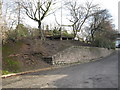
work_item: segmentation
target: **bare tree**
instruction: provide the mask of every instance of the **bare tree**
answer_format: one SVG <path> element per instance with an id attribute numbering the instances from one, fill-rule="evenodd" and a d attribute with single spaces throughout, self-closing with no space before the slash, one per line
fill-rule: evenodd
<path id="1" fill-rule="evenodd" d="M 17 23 L 18 26 L 20 24 L 21 16 L 21 6 L 19 1 L 14 3 L 18 4 L 17 5 L 18 16 L 17 14 L 18 21 L 18 25 Z"/>
<path id="2" fill-rule="evenodd" d="M 14 1 L 16 0 L 8 1 L 4 0 L 3 4 L 4 2 L 4 13 L 3 11 L 4 18 L 3 16 L 4 19 L 3 20 L 6 26 L 4 27 L 7 27 L 8 32 L 7 30 L 6 35 L 8 37 L 9 37 L 12 30 L 15 30 L 15 36 L 14 36 L 16 40 L 18 39 L 19 29 L 18 27 L 21 22 L 22 24 L 22 20 L 23 18 L 22 17 L 24 13 L 23 14 L 23 9 L 20 4 L 22 2 L 20 0 Z"/>
<path id="3" fill-rule="evenodd" d="M 3 44 L 5 41 L 6 37 L 6 33 L 8 30 L 7 26 L 6 28 L 6 23 L 4 21 L 2 9 L 3 7 L 3 3 L 4 2 L 0 1 L 0 38 Z"/>
<path id="4" fill-rule="evenodd" d="M 77 32 L 79 32 L 81 30 L 87 19 L 93 15 L 95 9 L 99 7 L 98 6 L 97 4 L 95 5 L 91 3 L 93 2 L 86 2 L 84 6 L 82 5 L 78 5 L 77 1 L 71 1 L 67 3 L 67 7 L 70 13 L 71 18 L 69 19 L 68 19 L 72 24 L 71 25 L 73 29 L 74 35 L 75 38 L 77 34 Z"/>
<path id="5" fill-rule="evenodd" d="M 6 22 L 7 26 L 10 30 L 14 28 L 19 24 L 22 23 L 23 17 L 23 13 L 24 15 L 23 9 L 20 5 L 21 1 L 19 0 L 15 1 L 17 0 L 6 1 L 4 0 L 3 4 L 4 2 L 4 13 L 3 11 L 4 18 L 4 22 Z"/>
<path id="6" fill-rule="evenodd" d="M 27 1 L 25 1 L 22 5 L 26 11 L 27 16 L 31 19 L 37 22 L 38 23 L 38 27 L 40 32 L 41 38 L 41 40 L 45 40 L 44 33 L 43 35 L 43 30 L 41 28 L 41 24 L 44 18 L 52 13 L 54 13 L 50 11 L 51 7 L 51 6 L 55 4 L 54 1 L 55 0 L 40 0 L 42 1 L 38 0 L 32 0 L 31 2 Z"/>
<path id="7" fill-rule="evenodd" d="M 96 13 L 94 13 L 91 20 L 93 21 L 90 23 L 90 25 L 89 29 L 91 37 L 91 41 L 94 41 L 94 38 L 95 32 L 99 31 L 99 33 L 102 31 L 113 29 L 112 28 L 110 24 L 110 22 L 111 18 L 110 20 L 111 16 L 106 9 L 104 10 L 97 10 Z"/>

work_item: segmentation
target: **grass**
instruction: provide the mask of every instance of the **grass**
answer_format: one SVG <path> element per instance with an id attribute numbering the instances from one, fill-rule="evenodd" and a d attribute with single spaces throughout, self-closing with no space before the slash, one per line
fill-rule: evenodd
<path id="1" fill-rule="evenodd" d="M 12 73 L 6 70 L 3 70 L 2 73 L 2 75 L 6 75 Z"/>
<path id="2" fill-rule="evenodd" d="M 17 60 L 16 61 L 14 57 L 10 58 L 12 57 L 7 57 L 9 58 L 5 58 L 4 63 L 5 61 L 5 65 L 3 67 L 3 72 L 2 70 L 4 76 L 5 73 L 6 74 L 12 73 L 16 73 L 20 71 L 20 64 Z"/>
<path id="3" fill-rule="evenodd" d="M 16 73 L 20 71 L 20 65 L 19 61 L 16 56 L 10 57 L 9 56 L 13 54 L 17 54 L 18 53 L 22 43 L 21 42 L 18 42 L 14 43 L 8 43 L 2 46 L 2 51 L 3 57 L 2 62 L 3 64 L 2 69 L 2 73 L 3 75 L 6 74 L 12 73 Z"/>

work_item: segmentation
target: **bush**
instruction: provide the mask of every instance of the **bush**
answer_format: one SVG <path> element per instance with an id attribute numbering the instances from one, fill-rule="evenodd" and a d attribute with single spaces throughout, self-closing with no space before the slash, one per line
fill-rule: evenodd
<path id="1" fill-rule="evenodd" d="M 23 24 L 20 24 L 16 27 L 17 35 L 18 38 L 27 37 L 28 35 L 28 30 Z"/>
<path id="2" fill-rule="evenodd" d="M 22 24 L 20 24 L 16 27 L 17 28 L 13 30 L 9 30 L 7 33 L 6 31 L 7 37 L 6 41 L 7 39 L 9 41 L 10 40 L 14 41 L 22 39 L 24 37 L 28 37 L 29 36 L 29 32 L 27 28 Z"/>
<path id="3" fill-rule="evenodd" d="M 9 41 L 10 40 L 15 41 L 17 38 L 17 32 L 15 30 L 7 32 L 7 40 Z"/>
<path id="4" fill-rule="evenodd" d="M 53 30 L 53 35 L 60 35 L 60 31 L 58 30 Z"/>
<path id="5" fill-rule="evenodd" d="M 115 45 L 114 42 L 111 41 L 105 38 L 101 37 L 97 37 L 97 39 L 96 37 L 93 43 L 94 46 L 99 47 L 111 49 L 115 49 Z"/>
<path id="6" fill-rule="evenodd" d="M 74 37 L 74 34 L 71 33 L 70 35 L 67 31 L 63 31 L 62 34 L 63 35 L 67 37 Z"/>

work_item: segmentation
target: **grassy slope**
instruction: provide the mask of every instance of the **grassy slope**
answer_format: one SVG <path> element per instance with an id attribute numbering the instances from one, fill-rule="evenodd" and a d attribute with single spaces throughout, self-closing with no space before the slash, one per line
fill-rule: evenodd
<path id="1" fill-rule="evenodd" d="M 86 44 L 76 41 L 65 41 L 67 40 L 63 41 L 53 40 L 54 41 L 50 40 L 49 40 L 42 42 L 40 41 L 42 40 L 37 39 L 33 39 L 27 38 L 29 39 L 25 39 L 15 42 L 11 42 L 5 44 L 5 46 L 4 44 L 2 49 L 3 57 L 2 65 L 3 67 L 3 74 L 5 74 L 13 72 L 18 72 L 30 70 L 41 68 L 47 67 L 51 65 L 49 65 L 43 61 L 42 60 L 42 56 L 49 56 L 53 55 L 58 52 L 65 49 L 66 48 L 67 48 L 74 45 L 84 45 Z"/>
<path id="2" fill-rule="evenodd" d="M 2 60 L 3 71 L 4 73 L 15 72 L 19 72 L 20 68 L 20 62 L 18 61 L 16 56 L 11 56 L 13 55 L 17 53 L 18 53 L 19 50 L 21 45 L 23 44 L 20 42 L 18 42 L 15 44 L 11 42 L 9 43 L 8 43 L 4 45 L 3 45 L 2 49 L 2 53 L 3 59 L 2 57 L 3 62 Z"/>

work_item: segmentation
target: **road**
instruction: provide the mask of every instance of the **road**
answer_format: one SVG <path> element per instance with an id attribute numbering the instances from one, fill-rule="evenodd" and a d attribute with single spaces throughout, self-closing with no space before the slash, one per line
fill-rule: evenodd
<path id="1" fill-rule="evenodd" d="M 61 68 L 52 70 L 39 72 L 31 73 L 26 75 L 16 76 L 4 79 L 2 84 L 3 88 L 117 88 L 118 86 L 118 54 L 120 54 L 116 51 L 117 52 L 113 54 L 100 60 L 95 61 L 93 62 L 82 64 L 75 65 L 68 67 Z"/>

